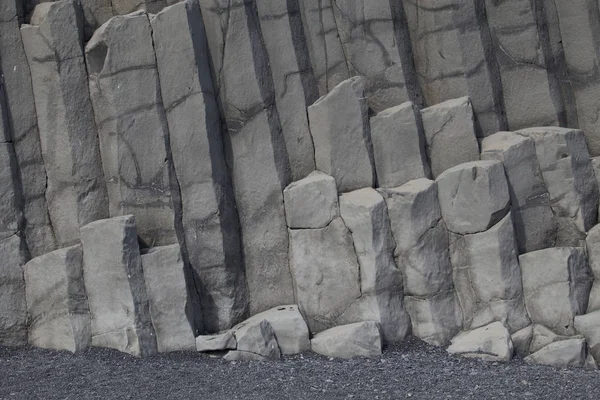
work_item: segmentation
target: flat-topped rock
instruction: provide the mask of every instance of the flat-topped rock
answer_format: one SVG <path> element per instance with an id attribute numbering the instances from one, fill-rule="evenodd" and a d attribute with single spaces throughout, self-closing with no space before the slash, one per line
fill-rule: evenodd
<path id="1" fill-rule="evenodd" d="M 509 331 L 506 328 L 501 322 L 495 322 L 488 325 L 470 331 L 462 332 L 453 338 L 450 345 L 447 350 L 449 354 L 456 354 L 470 358 L 479 358 L 486 361 L 511 361 L 513 354 L 513 345 Z"/>
<path id="2" fill-rule="evenodd" d="M 325 356 L 339 358 L 366 357 L 376 357 L 381 355 L 382 347 L 378 324 L 372 321 L 368 321 L 335 327 L 315 335 L 311 341 L 311 347 L 314 352 Z"/>
<path id="3" fill-rule="evenodd" d="M 539 364 L 562 368 L 569 367 L 580 367 L 584 366 L 586 359 L 586 341 L 582 338 L 574 338 L 551 343 L 538 351 L 526 357 L 525 362 L 532 364 Z"/>
<path id="4" fill-rule="evenodd" d="M 339 215 L 338 199 L 337 190 L 334 178 L 319 171 L 315 171 L 307 177 L 303 179 L 292 183 L 283 190 L 287 224 L 289 228 L 294 229 L 323 228 L 329 224 L 333 219 Z"/>

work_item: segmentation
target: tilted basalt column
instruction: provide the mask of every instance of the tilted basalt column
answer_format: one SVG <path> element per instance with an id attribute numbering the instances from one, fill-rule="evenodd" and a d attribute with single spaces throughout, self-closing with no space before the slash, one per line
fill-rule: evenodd
<path id="1" fill-rule="evenodd" d="M 213 0 L 200 3 L 206 28 L 223 116 L 227 129 L 225 137 L 227 162 L 232 172 L 232 178 L 241 227 L 246 275 L 250 296 L 250 310 L 252 314 L 283 304 L 295 303 L 288 257 L 288 242 L 282 191 L 292 179 L 290 163 L 275 101 L 275 91 L 255 3 L 249 0 Z"/>
<path id="2" fill-rule="evenodd" d="M 100 156 L 97 133 L 87 83 L 87 75 L 82 47 L 83 37 L 81 22 L 81 11 L 74 1 L 60 1 L 37 7 L 34 13 L 30 25 L 24 25 L 21 29 L 25 50 L 30 64 L 43 159 L 47 174 L 46 200 L 57 243 L 61 247 L 73 245 L 79 241 L 79 227 L 96 220 L 108 217 L 108 200 Z"/>
<path id="3" fill-rule="evenodd" d="M 145 246 L 149 247 L 176 243 L 170 176 L 172 166 L 168 149 L 168 128 L 162 102 L 149 20 L 145 13 L 139 12 L 125 16 L 114 17 L 96 31 L 86 48 L 90 92 L 100 141 L 100 147 L 109 200 L 110 216 L 135 214 L 139 235 Z"/>
<path id="4" fill-rule="evenodd" d="M 152 18 L 151 23 L 164 104 L 170 131 L 170 141 L 174 166 L 181 191 L 182 211 L 180 218 L 183 226 L 184 247 L 194 276 L 195 284 L 190 287 L 200 298 L 205 330 L 212 333 L 229 328 L 239 322 L 245 317 L 248 307 L 248 296 L 241 250 L 240 231 L 233 190 L 225 160 L 220 119 L 209 63 L 209 55 L 201 12 L 197 0 L 190 0 L 167 8 Z"/>
<path id="5" fill-rule="evenodd" d="M 2 74 L 6 108 L 5 123 L 10 133 L 10 139 L 14 147 L 18 164 L 18 174 L 23 205 L 23 213 L 26 223 L 23 229 L 29 253 L 33 257 L 54 250 L 56 245 L 52 228 L 49 217 L 45 195 L 46 187 L 46 171 L 43 163 L 30 72 L 23 46 L 19 29 L 20 17 L 16 0 L 7 0 L 2 2 L 0 21 L 0 70 Z"/>

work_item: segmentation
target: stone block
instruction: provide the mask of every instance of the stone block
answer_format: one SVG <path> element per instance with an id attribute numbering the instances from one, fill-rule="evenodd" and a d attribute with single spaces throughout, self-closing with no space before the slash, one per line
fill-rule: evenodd
<path id="1" fill-rule="evenodd" d="M 294 182 L 283 190 L 287 224 L 290 229 L 313 229 L 324 228 L 335 218 L 339 216 L 338 196 L 334 178 L 319 171 L 315 171 L 307 177 L 301 180 Z"/>
<path id="2" fill-rule="evenodd" d="M 457 354 L 469 358 L 478 358 L 487 361 L 495 361 L 506 362 L 511 360 L 513 355 L 513 345 L 510 334 L 506 327 L 500 322 L 494 322 L 490 324 L 473 330 L 462 332 L 453 338 L 450 345 L 447 350 L 449 354 Z"/>
<path id="3" fill-rule="evenodd" d="M 382 345 L 378 324 L 372 321 L 368 321 L 335 327 L 315 335 L 311 342 L 311 347 L 313 351 L 324 356 L 340 358 L 365 357 L 376 357 L 381 355 Z"/>

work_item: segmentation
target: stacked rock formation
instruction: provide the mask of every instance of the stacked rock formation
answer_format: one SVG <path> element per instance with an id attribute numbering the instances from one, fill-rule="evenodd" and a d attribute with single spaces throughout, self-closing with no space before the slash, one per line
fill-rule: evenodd
<path id="1" fill-rule="evenodd" d="M 600 354 L 600 234 L 598 227 L 600 160 L 597 66 L 600 37 L 600 5 L 591 1 L 461 1 L 365 0 L 184 0 L 4 0 L 0 6 L 0 211 L 0 345 L 33 345 L 79 352 L 89 346 L 110 347 L 139 356 L 176 350 L 223 351 L 227 359 L 269 359 L 310 349 L 329 356 L 377 355 L 385 343 L 399 342 L 410 334 L 457 354 L 506 361 L 517 351 L 533 362 L 555 365 L 594 365 Z"/>

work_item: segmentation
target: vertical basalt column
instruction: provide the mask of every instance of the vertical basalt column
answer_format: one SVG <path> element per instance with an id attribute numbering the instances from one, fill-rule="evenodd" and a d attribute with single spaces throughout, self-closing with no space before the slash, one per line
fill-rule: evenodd
<path id="1" fill-rule="evenodd" d="M 192 288 L 200 297 L 205 329 L 210 332 L 217 332 L 228 328 L 245 318 L 248 307 L 248 295 L 241 249 L 239 223 L 231 181 L 225 161 L 220 118 L 210 71 L 208 47 L 201 13 L 197 0 L 190 0 L 167 8 L 152 19 L 151 23 L 163 98 L 169 128 L 173 161 L 181 192 L 182 208 L 181 219 L 187 257 L 194 275 L 196 287 Z"/>
<path id="2" fill-rule="evenodd" d="M 57 242 L 60 247 L 71 246 L 79 241 L 79 227 L 96 220 L 108 217 L 108 200 L 100 156 L 97 133 L 87 83 L 87 75 L 82 47 L 83 37 L 81 11 L 74 1 L 60 1 L 39 6 L 35 10 L 30 25 L 24 25 L 21 29 L 25 51 L 30 65 L 43 159 L 47 174 L 46 199 Z"/>
<path id="3" fill-rule="evenodd" d="M 283 304 L 294 303 L 294 297 L 288 257 L 288 242 L 282 191 L 292 179 L 291 168 L 277 108 L 275 104 L 275 90 L 255 2 L 248 0 L 212 0 L 201 3 L 220 101 L 227 130 L 226 141 L 227 160 L 232 172 L 232 178 L 241 227 L 246 273 L 250 296 L 250 310 L 252 314 Z"/>
<path id="4" fill-rule="evenodd" d="M 161 96 L 156 62 L 148 16 L 143 12 L 114 17 L 96 31 L 86 48 L 90 94 L 95 114 L 103 166 L 108 191 L 110 216 L 135 214 L 139 234 L 144 246 L 151 247 L 176 243 L 170 172 L 172 168 L 168 146 L 169 133 Z"/>
<path id="5" fill-rule="evenodd" d="M 43 164 L 36 112 L 35 108 L 30 71 L 24 50 L 19 28 L 20 18 L 20 4 L 14 0 L 7 0 L 2 2 L 0 10 L 0 69 L 3 79 L 3 87 L 5 98 L 5 129 L 10 132 L 10 140 L 14 148 L 18 169 L 15 184 L 21 197 L 25 224 L 22 228 L 29 252 L 32 257 L 54 250 L 56 245 L 49 217 L 45 195 L 46 189 L 46 171 Z"/>
<path id="6" fill-rule="evenodd" d="M 166 6 L 169 1 L 163 0 L 111 0 L 112 7 L 114 15 L 122 15 L 131 13 L 140 10 L 144 10 L 150 13 L 156 13 Z M 171 0 L 170 3 L 175 2 Z"/>

